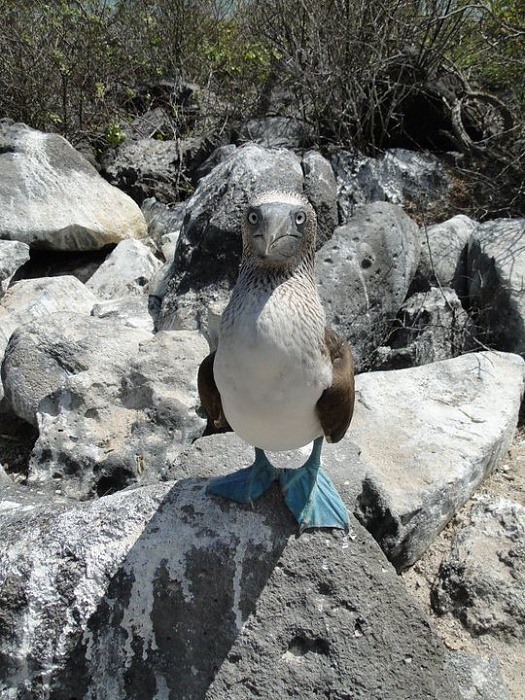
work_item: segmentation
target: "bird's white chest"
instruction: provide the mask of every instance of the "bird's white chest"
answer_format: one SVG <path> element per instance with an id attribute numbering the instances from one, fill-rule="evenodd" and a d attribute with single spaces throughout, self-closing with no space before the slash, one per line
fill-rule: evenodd
<path id="1" fill-rule="evenodd" d="M 332 374 L 331 365 L 322 350 L 324 339 L 324 316 L 316 297 L 308 306 L 285 290 L 276 290 L 262 301 L 260 295 L 250 293 L 233 298 L 223 318 L 214 368 L 215 379 L 220 393 L 225 415 L 232 428 L 245 440 L 251 444 L 268 450 L 287 450 L 303 446 L 323 433 L 314 407 L 323 391 L 331 384 Z"/>

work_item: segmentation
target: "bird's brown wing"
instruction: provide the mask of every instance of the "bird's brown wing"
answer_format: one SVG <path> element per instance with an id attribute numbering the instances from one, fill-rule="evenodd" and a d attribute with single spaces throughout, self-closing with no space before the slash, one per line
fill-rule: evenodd
<path id="1" fill-rule="evenodd" d="M 214 373 L 213 369 L 215 356 L 215 350 L 203 360 L 198 371 L 198 389 L 201 403 L 208 416 L 208 426 L 205 432 L 207 434 L 231 429 L 224 415 L 223 411 L 221 398 L 214 377 Z"/>
<path id="2" fill-rule="evenodd" d="M 354 383 L 354 370 L 352 357 L 349 345 L 332 330 L 327 328 L 325 332 L 325 344 L 332 362 L 333 374 L 332 385 L 324 391 L 317 403 L 317 413 L 326 438 L 328 442 L 337 442 L 341 440 L 348 428 L 353 414 L 355 394 Z"/>

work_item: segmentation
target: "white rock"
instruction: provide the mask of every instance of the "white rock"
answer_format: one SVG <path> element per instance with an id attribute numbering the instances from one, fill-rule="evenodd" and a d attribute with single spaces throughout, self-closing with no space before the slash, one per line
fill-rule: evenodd
<path id="1" fill-rule="evenodd" d="M 9 146 L 0 155 L 0 238 L 20 241 L 32 246 L 41 246 L 58 250 L 95 250 L 131 237 L 144 237 L 147 227 L 143 214 L 131 198 L 105 181 L 93 166 L 63 138 L 55 134 L 46 134 L 22 125 L 4 121 L 0 126 L 0 135 Z"/>
<path id="2" fill-rule="evenodd" d="M 124 370 L 132 355 L 138 351 L 139 343 L 149 338 L 151 334 L 115 325 L 89 316 L 66 313 L 55 313 L 39 317 L 19 327 L 12 335 L 6 350 L 3 366 L 3 379 L 6 396 L 15 413 L 28 422 L 37 425 L 37 411 L 41 400 L 62 387 L 76 375 L 90 373 L 94 382 L 103 383 L 108 375 Z"/>
<path id="3" fill-rule="evenodd" d="M 103 319 L 112 319 L 116 324 L 147 331 L 153 334 L 154 330 L 154 321 L 149 311 L 148 297 L 143 296 L 128 296 L 96 303 L 93 307 L 91 314 L 95 317 Z"/>
<path id="4" fill-rule="evenodd" d="M 39 435 L 30 460 L 30 482 L 47 484 L 55 481 L 67 495 L 81 499 L 95 495 L 103 496 L 137 482 L 155 481 L 164 476 L 167 454 L 173 455 L 202 434 L 206 421 L 198 414 L 197 369 L 208 350 L 206 340 L 196 332 L 160 332 L 153 336 L 145 332 L 122 327 L 90 317 L 77 331 L 83 336 L 77 343 L 66 337 L 55 339 L 64 357 L 77 354 L 81 344 L 92 359 L 83 370 L 68 375 L 59 388 L 43 397 L 38 403 L 37 416 Z M 48 354 L 43 346 L 40 366 L 48 361 L 48 355 L 53 355 L 53 347 Z"/>
<path id="5" fill-rule="evenodd" d="M 162 264 L 144 244 L 137 240 L 130 239 L 119 243 L 102 264 L 86 283 L 86 287 L 101 299 L 114 299 L 131 295 L 142 295 L 148 292 L 149 283 Z"/>
<path id="6" fill-rule="evenodd" d="M 415 562 L 440 531 L 505 455 L 513 438 L 524 388 L 525 362 L 518 355 L 496 352 L 484 352 L 464 356 L 412 369 L 364 374 L 357 377 L 357 407 L 348 435 L 360 448 L 360 458 L 367 474 L 357 501 L 357 515 L 372 532 L 396 567 L 401 569 Z"/>
<path id="7" fill-rule="evenodd" d="M 469 241 L 477 226 L 477 222 L 464 215 L 458 215 L 446 221 L 421 229 L 421 256 L 417 276 L 424 279 L 434 285 L 454 288 L 460 296 L 466 296 L 467 288 L 466 252 Z"/>
<path id="8" fill-rule="evenodd" d="M 11 287 L 0 302 L 0 327 L 4 335 L 8 338 L 17 327 L 23 324 L 50 314 L 64 311 L 88 315 L 98 299 L 75 277 L 67 275 L 57 277 L 28 279 L 19 281 Z"/>

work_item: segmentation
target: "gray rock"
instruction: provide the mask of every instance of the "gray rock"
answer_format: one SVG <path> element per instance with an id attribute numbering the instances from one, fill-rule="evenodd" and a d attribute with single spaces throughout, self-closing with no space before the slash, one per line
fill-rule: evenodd
<path id="1" fill-rule="evenodd" d="M 0 694 L 11 700 L 85 698 L 190 700 L 285 696 L 289 687 L 306 700 L 326 695 L 367 700 L 460 699 L 456 684 L 445 672 L 445 650 L 372 539 L 356 522 L 353 539 L 327 531 L 295 537 L 295 526 L 275 489 L 249 508 L 205 496 L 206 480 L 194 478 L 130 490 L 89 503 L 74 504 L 34 497 L 32 504 L 19 499 L 13 488 L 0 511 L 1 542 L 0 567 L 3 576 L 0 636 L 1 679 Z"/>
<path id="2" fill-rule="evenodd" d="M 18 241 L 12 241 L 0 240 L 0 300 L 8 288 L 12 278 L 17 271 L 23 264 L 29 260 L 29 246 Z"/>
<path id="3" fill-rule="evenodd" d="M 317 249 L 331 238 L 338 223 L 337 186 L 335 176 L 329 161 L 316 151 L 306 151 L 302 158 L 302 166 L 304 174 L 304 188 L 310 200 L 315 204 L 318 224 L 317 237 Z"/>
<path id="4" fill-rule="evenodd" d="M 401 570 L 413 564 L 462 505 L 471 497 L 478 486 L 507 452 L 515 431 L 524 386 L 525 364 L 518 355 L 484 351 L 412 369 L 364 374 L 357 377 L 357 407 L 347 436 L 360 447 L 360 459 L 367 474 L 357 500 L 355 514 L 374 536 L 397 569 Z M 344 463 L 346 438 L 330 451 Z"/>
<path id="5" fill-rule="evenodd" d="M 147 198 L 153 197 L 162 202 L 167 203 L 178 201 L 187 179 L 188 173 L 202 163 L 207 155 L 207 148 L 204 137 L 189 137 L 167 140 L 156 140 L 151 138 L 127 139 L 115 149 L 104 154 L 102 164 L 105 175 L 111 183 L 124 191 L 140 204 Z"/>
<path id="6" fill-rule="evenodd" d="M 469 246 L 468 257 L 469 301 L 476 311 L 476 318 L 479 329 L 479 339 L 488 346 L 501 350 L 525 355 L 525 288 L 523 282 L 525 278 L 525 219 L 502 219 L 484 223 L 477 228 Z"/>
<path id="7" fill-rule="evenodd" d="M 418 226 L 398 207 L 387 203 L 376 203 L 363 206 L 347 224 L 336 229 L 332 238 L 317 252 L 317 272 L 320 296 L 326 311 L 328 324 L 351 342 L 357 369 L 361 371 L 371 365 L 373 353 L 378 346 L 384 345 L 393 322 L 405 298 L 418 264 L 420 247 Z"/>
<path id="8" fill-rule="evenodd" d="M 187 215 L 183 225 L 158 321 L 159 329 L 201 329 L 209 302 L 227 299 L 237 277 L 241 251 L 240 221 L 249 199 L 257 190 L 282 189 L 290 191 L 303 191 L 303 175 L 300 159 L 288 150 L 268 150 L 252 143 L 238 149 L 228 158 L 215 167 L 199 184 L 193 195 L 187 202 Z"/>
<path id="9" fill-rule="evenodd" d="M 149 299 L 145 295 L 141 296 L 128 296 L 94 304 L 91 315 L 97 318 L 109 320 L 113 320 L 116 324 L 125 326 L 131 328 L 141 329 L 150 333 L 154 333 L 154 320 L 149 310 Z"/>
<path id="10" fill-rule="evenodd" d="M 146 220 L 148 227 L 148 235 L 155 243 L 157 250 L 162 250 L 166 260 L 171 260 L 173 257 L 174 246 L 172 251 L 168 254 L 164 249 L 164 240 L 166 236 L 176 236 L 175 243 L 178 238 L 183 222 L 186 210 L 186 205 L 182 203 L 168 205 L 158 201 L 154 198 L 147 198 L 142 204 L 141 208 Z"/>
<path id="11" fill-rule="evenodd" d="M 437 157 L 424 153 L 402 149 L 390 149 L 377 158 L 365 157 L 358 153 L 339 151 L 332 160 L 339 188 L 339 203 L 342 221 L 347 221 L 354 213 L 355 207 L 366 203 L 384 201 L 420 211 L 424 208 L 427 212 L 443 206 L 450 189 L 450 179 L 444 167 Z"/>
<path id="12" fill-rule="evenodd" d="M 216 166 L 232 157 L 239 148 L 233 144 L 226 144 L 216 148 L 206 160 L 194 171 L 194 183 L 197 184 L 200 180 L 211 172 Z"/>
<path id="13" fill-rule="evenodd" d="M 323 463 L 348 507 L 375 537 L 390 560 L 400 570 L 413 564 L 434 541 L 438 533 L 458 511 L 506 453 L 515 430 L 525 374 L 525 363 L 517 356 L 500 353 L 480 353 L 406 370 L 364 373 L 356 377 L 357 398 L 354 416 L 347 435 L 338 444 L 324 444 Z M 204 477 L 228 473 L 253 462 L 253 449 L 231 433 L 200 439 L 190 448 L 182 450 L 172 458 L 168 475 L 170 479 L 187 478 L 194 468 Z M 301 450 L 270 455 L 276 466 L 284 468 L 299 467 L 306 459 L 310 450 L 308 446 Z"/>
<path id="14" fill-rule="evenodd" d="M 17 415 L 33 425 L 37 425 L 37 413 L 41 400 L 59 389 L 77 374 L 91 372 L 93 382 L 97 374 L 101 378 L 117 369 L 123 371 L 127 363 L 137 351 L 139 343 L 149 338 L 151 334 L 124 328 L 119 328 L 110 323 L 85 315 L 66 313 L 54 313 L 39 317 L 19 327 L 12 335 L 7 347 L 2 368 L 2 378 L 7 399 Z"/>
<path id="15" fill-rule="evenodd" d="M 466 298 L 468 293 L 467 256 L 468 244 L 478 224 L 467 216 L 459 215 L 444 222 L 430 226 L 421 228 L 421 256 L 416 276 L 416 281 L 423 290 L 429 286 L 452 287 L 461 298 Z"/>
<path id="16" fill-rule="evenodd" d="M 432 605 L 439 614 L 451 613 L 458 618 L 467 629 L 476 636 L 489 634 L 506 639 L 525 640 L 525 507 L 517 503 L 502 499 L 495 501 L 487 497 L 478 497 L 469 512 L 469 524 L 461 528 L 454 536 L 449 554 L 441 564 L 438 576 L 431 593 Z"/>
<path id="17" fill-rule="evenodd" d="M 141 238 L 146 232 L 146 223 L 137 205 L 125 194 L 105 181 L 93 166 L 63 138 L 55 134 L 46 134 L 3 119 L 0 124 L 0 238 L 21 241 L 33 247 L 43 247 L 58 250 L 95 250 L 131 237 Z"/>
<path id="18" fill-rule="evenodd" d="M 430 290 L 412 295 L 401 307 L 396 324 L 389 341 L 389 346 L 378 348 L 377 358 L 374 362 L 374 368 L 381 369 L 401 368 L 426 364 L 459 356 L 475 347 L 475 328 L 467 313 L 463 308 L 454 290 L 444 287 L 439 288 L 431 287 Z"/>
<path id="19" fill-rule="evenodd" d="M 162 107 L 157 107 L 147 110 L 144 114 L 140 114 L 129 124 L 124 126 L 125 132 L 128 137 L 132 139 L 150 139 L 157 138 L 161 141 L 176 138 L 178 132 L 176 121 L 173 117 L 173 109 L 171 115 Z"/>
<path id="20" fill-rule="evenodd" d="M 144 244 L 137 240 L 128 240 L 120 242 L 102 264 L 86 283 L 86 287 L 92 291 L 99 299 L 114 299 L 122 297 L 143 295 L 149 292 L 149 282 L 160 268 L 162 264 Z"/>
<path id="21" fill-rule="evenodd" d="M 54 484 L 70 497 L 81 499 L 114 492 L 136 482 L 146 483 L 164 478 L 167 454 L 174 454 L 202 434 L 206 421 L 196 413 L 199 403 L 196 382 L 198 365 L 208 350 L 206 341 L 195 332 L 159 333 L 152 337 L 145 332 L 122 327 L 95 318 L 76 331 L 83 334 L 81 342 L 93 349 L 90 363 L 81 371 L 69 374 L 58 388 L 39 400 L 37 414 L 39 437 L 34 446 L 29 465 L 29 479 L 31 483 Z M 72 343 L 62 336 L 63 354 L 75 351 Z"/>
<path id="22" fill-rule="evenodd" d="M 447 666 L 451 673 L 458 681 L 462 700 L 511 700 L 503 680 L 499 663 L 496 657 L 491 657 L 487 660 L 469 653 L 461 651 L 449 651 L 447 655 Z"/>
<path id="23" fill-rule="evenodd" d="M 299 149 L 309 145 L 313 140 L 314 135 L 313 130 L 307 123 L 295 117 L 275 116 L 253 118 L 244 123 L 239 130 L 238 137 L 239 142 L 253 142 L 268 148 L 282 148 Z"/>
<path id="24" fill-rule="evenodd" d="M 96 298 L 79 280 L 72 276 L 63 276 L 51 278 L 39 278 L 22 280 L 11 286 L 0 302 L 0 358 L 3 358 L 7 342 L 15 329 L 24 324 L 50 314 L 66 311 L 82 315 L 88 315 L 96 302 Z"/>

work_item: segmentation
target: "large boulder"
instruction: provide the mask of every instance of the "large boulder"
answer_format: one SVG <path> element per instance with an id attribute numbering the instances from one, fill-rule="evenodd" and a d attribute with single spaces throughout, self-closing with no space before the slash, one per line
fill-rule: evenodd
<path id="1" fill-rule="evenodd" d="M 469 245 L 468 258 L 469 303 L 475 311 L 480 340 L 488 346 L 501 350 L 525 355 L 525 256 L 524 251 L 525 229 L 525 219 L 502 219 L 484 223 L 478 227 Z"/>
<path id="2" fill-rule="evenodd" d="M 240 506 L 206 496 L 206 480 L 193 478 L 134 489 L 88 503 L 75 504 L 56 498 L 49 501 L 33 493 L 31 499 L 12 486 L 4 492 L 9 501 L 0 511 L 2 582 L 0 616 L 0 694 L 12 700 L 90 698 L 224 700 L 286 697 L 290 688 L 305 700 L 327 695 L 365 700 L 460 699 L 457 686 L 447 669 L 444 648 L 371 537 L 356 522 L 351 539 L 328 531 L 296 537 L 296 527 L 275 489 L 252 506 Z"/>
<path id="3" fill-rule="evenodd" d="M 515 432 L 525 381 L 525 362 L 517 355 L 484 351 L 411 369 L 363 374 L 357 377 L 357 406 L 348 436 L 360 447 L 359 478 L 362 488 L 355 505 L 355 514 L 372 533 L 396 568 L 401 570 L 414 563 L 507 452 Z M 331 449 L 337 464 L 344 463 L 345 440 Z"/>
<path id="4" fill-rule="evenodd" d="M 0 123 L 0 238 L 21 241 L 33 247 L 51 248 L 57 250 L 94 250 L 130 237 L 143 237 L 146 232 L 146 223 L 138 206 L 125 194 L 105 181 L 93 166 L 62 137 L 55 134 L 46 134 L 3 119 Z"/>
<path id="5" fill-rule="evenodd" d="M 304 175 L 300 158 L 290 151 L 283 149 L 270 150 L 254 144 L 248 144 L 231 153 L 200 180 L 198 187 L 186 205 L 186 215 L 181 231 L 158 319 L 158 327 L 164 329 L 206 329 L 208 306 L 213 302 L 225 304 L 237 277 L 242 247 L 240 226 L 243 214 L 250 198 L 256 193 L 268 190 L 304 192 L 310 196 L 308 186 L 312 186 L 311 200 L 314 207 L 321 212 L 321 226 L 318 238 L 319 246 L 332 232 L 322 224 L 326 220 L 329 226 L 336 220 L 335 181 L 330 184 L 327 179 L 324 187 L 313 187 L 314 178 Z M 326 218 L 326 210 L 332 211 L 332 218 Z M 314 167 L 313 157 L 308 161 Z"/>
<path id="6" fill-rule="evenodd" d="M 386 342 L 393 322 L 405 298 L 418 264 L 420 251 L 419 228 L 398 206 L 386 203 L 374 203 L 361 207 L 346 224 L 336 229 L 333 236 L 317 253 L 317 271 L 319 291 L 327 316 L 327 322 L 345 338 L 351 342 L 356 366 L 359 371 L 370 367 L 374 350 Z"/>
<path id="7" fill-rule="evenodd" d="M 36 416 L 39 434 L 29 461 L 29 482 L 55 487 L 71 497 L 82 499 L 114 492 L 136 482 L 146 483 L 164 478 L 167 460 L 203 433 L 206 421 L 198 414 L 199 402 L 196 377 L 199 363 L 207 352 L 207 342 L 196 332 L 162 332 L 155 335 L 95 318 L 88 318 L 81 323 L 75 322 L 73 330 L 61 333 L 58 328 L 45 344 L 46 329 L 42 324 L 34 329 L 35 342 L 24 331 L 15 350 L 19 364 L 32 362 L 46 368 L 55 363 L 58 387 L 42 396 L 35 390 L 33 404 L 37 403 Z M 72 368 L 75 357 L 77 362 L 84 357 L 85 365 Z M 65 363 L 68 370 L 65 377 L 59 375 Z M 20 389 L 29 389 L 18 379 Z"/>

